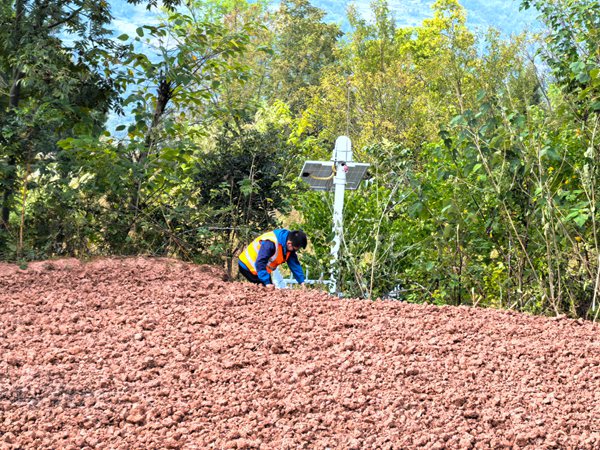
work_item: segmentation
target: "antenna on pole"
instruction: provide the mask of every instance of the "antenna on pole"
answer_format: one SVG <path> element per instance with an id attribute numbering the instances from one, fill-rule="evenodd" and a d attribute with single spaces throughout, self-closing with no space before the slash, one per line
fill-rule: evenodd
<path id="1" fill-rule="evenodd" d="M 350 98 L 351 84 L 349 80 L 347 82 L 347 101 L 346 122 L 346 135 L 350 135 Z"/>
<path id="2" fill-rule="evenodd" d="M 339 294 L 337 289 L 338 277 L 338 257 L 343 235 L 343 207 L 345 190 L 353 190 L 357 189 L 370 164 L 354 162 L 350 138 L 346 136 L 339 136 L 336 141 L 332 156 L 331 161 L 305 161 L 300 177 L 309 184 L 312 190 L 327 191 L 334 190 L 333 226 L 334 238 L 331 251 L 331 270 L 330 293 Z"/>

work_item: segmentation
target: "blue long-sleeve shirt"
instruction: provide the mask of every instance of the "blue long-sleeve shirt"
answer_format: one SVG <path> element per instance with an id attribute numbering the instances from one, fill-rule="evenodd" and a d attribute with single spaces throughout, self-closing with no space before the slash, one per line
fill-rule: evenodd
<path id="1" fill-rule="evenodd" d="M 262 283 L 266 285 L 272 284 L 270 275 L 267 271 L 266 268 L 270 258 L 275 254 L 276 248 L 275 244 L 269 241 L 263 241 L 260 248 L 255 265 L 256 266 L 257 274 Z M 303 283 L 305 279 L 304 273 L 295 251 L 292 251 L 287 262 L 292 274 L 298 283 Z M 284 258 L 288 252 L 286 246 L 283 246 Z"/>

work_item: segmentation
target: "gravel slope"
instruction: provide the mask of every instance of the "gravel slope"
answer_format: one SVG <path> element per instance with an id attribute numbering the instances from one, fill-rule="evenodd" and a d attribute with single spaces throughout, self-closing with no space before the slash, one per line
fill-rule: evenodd
<path id="1" fill-rule="evenodd" d="M 537 317 L 485 309 L 425 306 L 383 301 L 339 300 L 313 290 L 268 291 L 246 283 L 226 282 L 217 269 L 164 259 L 100 259 L 84 264 L 72 259 L 31 264 L 26 270 L 0 263 L 0 448 L 207 448 L 322 449 L 403 448 L 454 449 L 483 448 L 600 448 L 600 326 L 589 322 Z"/>

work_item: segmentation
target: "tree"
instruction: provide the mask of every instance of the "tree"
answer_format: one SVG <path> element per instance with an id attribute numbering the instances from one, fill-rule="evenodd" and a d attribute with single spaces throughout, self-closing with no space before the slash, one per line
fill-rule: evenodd
<path id="1" fill-rule="evenodd" d="M 64 140 L 61 144 L 66 153 L 74 159 L 74 167 L 91 175 L 99 174 L 97 168 L 109 165 L 89 157 L 101 149 L 119 170 L 102 173 L 102 183 L 111 194 L 104 203 L 117 212 L 110 226 L 110 237 L 107 241 L 110 251 L 126 253 L 144 250 L 153 242 L 164 240 L 174 243 L 177 252 L 190 252 L 169 226 L 177 221 L 179 229 L 188 227 L 190 218 L 176 212 L 189 211 L 185 206 L 191 199 L 179 197 L 180 188 L 192 185 L 192 169 L 198 156 L 197 138 L 207 135 L 212 123 L 224 112 L 215 108 L 215 101 L 220 95 L 220 86 L 244 81 L 247 69 L 235 58 L 245 50 L 256 23 L 251 21 L 231 30 L 220 16 L 217 21 L 208 15 L 203 2 L 189 5 L 189 9 L 167 13 L 163 21 L 157 25 L 137 27 L 136 35 L 126 48 L 115 82 L 128 93 L 122 105 L 129 109 L 133 121 L 116 127 L 114 136 L 107 132 L 100 142 L 83 135 L 77 139 Z M 136 46 L 151 43 L 157 47 L 140 51 Z M 118 38 L 123 41 L 129 40 L 129 36 L 123 35 Z M 198 189 L 190 188 L 193 195 L 198 196 Z M 126 130 L 124 139 L 118 135 Z"/>
<path id="2" fill-rule="evenodd" d="M 98 134 L 107 112 L 117 101 L 117 90 L 109 76 L 101 70 L 111 52 L 121 50 L 112 41 L 106 26 L 111 21 L 110 8 L 106 1 L 94 2 L 80 0 L 73 2 L 16 0 L 0 9 L 0 22 L 3 50 L 0 54 L 0 106 L 3 112 L 0 119 L 3 139 L 0 143 L 1 202 L 0 223 L 0 239 L 5 240 L 11 214 L 14 210 L 15 194 L 20 184 L 26 191 L 28 175 L 36 163 L 43 170 L 44 162 L 57 152 L 56 142 L 63 137 L 72 135 L 75 123 Z M 61 39 L 64 35 L 72 36 L 72 42 Z M 172 7 L 176 2 L 170 1 L 166 3 Z M 57 131 L 50 134 L 49 129 Z"/>
<path id="3" fill-rule="evenodd" d="M 347 290 L 363 295 L 381 295 L 401 284 L 405 298 L 460 304 L 487 297 L 492 305 L 499 298 L 503 306 L 515 297 L 511 281 L 520 279 L 531 285 L 530 274 L 517 276 L 514 253 L 510 270 L 501 271 L 498 259 L 489 257 L 496 247 L 518 245 L 499 208 L 505 200 L 509 209 L 526 210 L 528 194 L 520 190 L 521 183 L 528 184 L 520 164 L 520 154 L 515 143 L 483 151 L 486 157 L 493 155 L 494 176 L 502 179 L 498 191 L 493 189 L 475 146 L 466 145 L 456 127 L 463 122 L 451 120 L 457 115 L 473 121 L 475 131 L 501 130 L 500 123 L 507 127 L 539 100 L 537 79 L 523 51 L 525 41 L 503 42 L 493 30 L 481 42 L 466 28 L 464 11 L 457 1 L 435 2 L 433 18 L 425 20 L 421 26 L 396 29 L 390 34 L 385 4 L 379 4 L 377 19 L 372 25 L 356 17 L 352 19 L 354 31 L 341 53 L 346 59 L 326 73 L 311 99 L 313 103 L 305 114 L 313 130 L 318 130 L 321 146 L 348 132 L 352 136 L 356 159 L 371 162 L 371 181 L 350 198 L 360 198 L 360 207 L 348 207 L 346 242 L 343 271 Z M 312 207 L 302 209 L 306 221 L 312 227 L 321 222 L 324 207 L 316 208 L 310 193 L 300 198 Z M 336 67 L 352 68 L 351 77 Z M 317 265 L 322 257 L 310 263 Z"/>
<path id="4" fill-rule="evenodd" d="M 600 6 L 597 1 L 590 0 L 574 1 L 556 0 L 547 1 L 521 0 L 522 7 L 526 9 L 534 7 L 541 13 L 541 18 L 547 26 L 547 32 L 544 39 L 546 47 L 541 50 L 542 56 L 551 69 L 556 81 L 568 91 L 579 96 L 579 100 L 584 102 L 586 111 L 600 111 L 600 58 L 599 54 L 600 44 L 600 33 L 599 28 Z"/>
<path id="5" fill-rule="evenodd" d="M 308 87 L 317 85 L 324 69 L 334 63 L 336 59 L 335 51 L 336 41 L 342 34 L 338 26 L 334 24 L 328 24 L 323 21 L 325 13 L 321 10 L 311 5 L 308 0 L 282 0 L 279 10 L 275 17 L 274 26 L 276 35 L 275 46 L 275 55 L 272 62 L 270 71 L 271 83 L 271 96 L 287 102 L 290 106 L 293 112 L 301 110 L 304 105 L 304 90 Z"/>

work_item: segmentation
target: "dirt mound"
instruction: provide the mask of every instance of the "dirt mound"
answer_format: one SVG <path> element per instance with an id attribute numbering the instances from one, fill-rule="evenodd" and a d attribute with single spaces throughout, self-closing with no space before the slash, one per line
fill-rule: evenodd
<path id="1" fill-rule="evenodd" d="M 226 283 L 218 270 L 165 259 L 103 259 L 85 264 L 74 260 L 31 264 L 26 270 L 0 264 L 0 448 L 266 448 L 271 449 L 380 448 L 561 448 L 600 449 L 600 327 L 589 322 L 526 316 L 508 312 L 467 308 L 422 306 L 382 301 L 339 300 L 315 291 L 269 291 L 244 283 Z"/>

